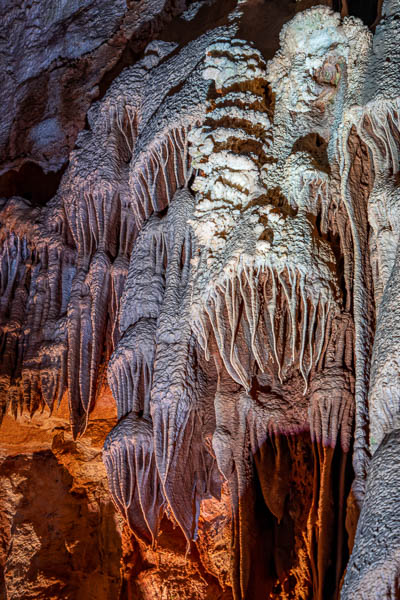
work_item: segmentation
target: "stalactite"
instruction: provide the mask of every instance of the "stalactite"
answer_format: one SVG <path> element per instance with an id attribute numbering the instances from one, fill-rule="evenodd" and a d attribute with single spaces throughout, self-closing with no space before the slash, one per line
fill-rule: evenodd
<path id="1" fill-rule="evenodd" d="M 165 496 L 176 520 L 182 528 L 188 542 L 196 538 L 200 501 L 210 493 L 219 494 L 219 490 L 207 486 L 214 461 L 202 443 L 200 394 L 204 385 L 203 376 L 196 363 L 198 350 L 191 331 L 189 305 L 191 294 L 190 266 L 195 248 L 188 222 L 193 213 L 194 198 L 186 188 L 177 192 L 167 214 L 167 232 L 166 239 L 168 259 L 166 274 L 166 288 L 156 337 L 157 343 L 156 361 L 157 369 L 154 375 L 151 403 L 151 413 L 154 424 L 154 440 L 157 465 Z"/>
<path id="2" fill-rule="evenodd" d="M 135 243 L 131 258 L 125 289 L 121 302 L 121 311 L 119 321 L 119 327 L 122 334 L 130 325 L 134 325 L 137 321 L 143 318 L 157 319 L 159 314 L 164 295 L 165 283 L 165 267 L 167 259 L 167 250 L 165 245 L 164 222 L 159 215 L 153 214 L 143 226 Z"/>
<path id="3" fill-rule="evenodd" d="M 188 145 L 188 131 L 202 118 L 207 87 L 202 78 L 198 57 L 207 45 L 230 28 L 223 27 L 207 33 L 176 52 L 177 44 L 173 42 L 153 41 L 147 47 L 141 60 L 121 73 L 100 101 L 92 105 L 87 116 L 89 129 L 81 132 L 56 195 L 46 206 L 38 209 L 19 199 L 12 199 L 2 204 L 1 217 L 6 226 L 2 234 L 2 298 L 0 310 L 7 312 L 14 300 L 17 273 L 25 269 L 28 277 L 28 308 L 25 312 L 19 329 L 27 331 L 22 345 L 17 341 L 19 334 L 8 334 L 3 343 L 9 358 L 4 361 L 4 390 L 22 388 L 13 395 L 14 414 L 25 403 L 31 412 L 41 405 L 43 394 L 50 411 L 68 387 L 71 418 L 75 437 L 84 431 L 102 382 L 100 375 L 126 327 L 123 316 L 119 327 L 119 312 L 133 244 L 145 218 L 155 209 L 164 210 L 177 189 L 188 184 L 192 174 Z M 16 248 L 28 248 L 32 256 L 24 256 L 21 265 L 15 270 L 15 262 L 9 261 L 10 244 L 4 242 L 4 231 L 15 240 Z M 163 272 L 166 256 L 162 256 L 162 238 L 160 248 L 154 250 L 159 256 L 159 298 L 163 295 Z M 2 411 L 10 404 L 11 393 L 3 392 Z M 52 368 L 60 371 L 60 376 L 49 374 Z M 16 377 L 11 380 L 8 371 L 16 370 Z M 146 189 L 150 196 L 141 196 Z"/>
<path id="4" fill-rule="evenodd" d="M 321 370 L 313 377 L 309 393 L 310 397 L 309 414 L 311 439 L 326 448 L 335 448 L 340 440 L 340 446 L 345 453 L 350 452 L 354 421 L 354 405 L 353 346 L 353 323 L 350 315 L 343 313 L 332 321 L 330 326 L 326 348 L 321 364 Z"/>
<path id="5" fill-rule="evenodd" d="M 93 195 L 90 202 L 86 196 L 84 204 L 90 211 L 92 222 L 97 224 L 91 242 L 82 220 L 75 231 L 78 236 L 78 270 L 75 253 L 65 237 L 69 226 L 60 226 L 59 217 L 53 206 L 42 208 L 42 214 L 22 201 L 10 200 L 3 208 L 4 230 L 8 231 L 2 241 L 2 310 L 9 327 L 17 319 L 19 330 L 24 329 L 23 344 L 19 343 L 16 336 L 4 333 L 4 353 L 8 358 L 8 369 L 14 372 L 15 386 L 21 386 L 20 400 L 14 400 L 14 413 L 25 405 L 32 414 L 41 404 L 42 398 L 51 411 L 55 401 L 60 401 L 69 381 L 73 427 L 76 435 L 85 428 L 89 413 L 97 394 L 97 376 L 104 352 L 107 319 L 111 318 L 115 330 L 119 302 L 115 295 L 121 293 L 133 239 L 132 228 L 125 215 L 116 249 L 119 253 L 112 269 L 110 258 L 104 249 L 114 243 L 108 230 L 116 224 L 119 206 L 111 190 L 104 196 Z M 30 231 L 26 226 L 33 215 L 37 220 Z M 116 206 L 111 212 L 107 203 L 113 200 Z M 19 224 L 12 224 L 16 213 L 21 219 Z"/>
<path id="6" fill-rule="evenodd" d="M 375 175 L 373 186 L 368 201 L 369 221 L 373 230 L 373 241 L 376 247 L 375 259 L 379 262 L 374 280 L 376 302 L 378 314 L 378 323 L 387 292 L 394 283 L 390 280 L 396 273 L 398 236 L 397 217 L 397 191 L 392 182 L 393 174 L 397 170 L 400 124 L 398 120 L 398 109 L 396 101 L 385 101 L 379 98 L 366 107 L 350 110 L 347 115 L 348 122 L 342 133 L 341 145 L 339 149 L 342 162 L 347 168 L 343 175 L 344 194 L 348 204 L 351 202 L 350 164 L 354 157 L 354 150 L 351 146 L 351 140 L 355 132 L 371 152 Z M 386 354 L 382 347 L 373 352 L 369 399 L 370 440 L 369 445 L 371 449 L 377 448 L 383 436 L 396 414 L 396 402 L 391 391 L 381 393 L 386 386 L 380 382 L 386 380 L 384 363 Z M 356 231 L 365 231 L 366 225 L 357 213 L 353 213 Z M 378 330 L 374 342 L 376 346 L 381 338 Z M 387 325 L 381 331 L 386 339 Z M 390 319 L 393 312 L 392 308 L 387 315 Z M 366 333 L 360 339 L 364 345 Z M 375 382 L 377 377 L 383 378 L 379 383 Z M 364 318 L 360 308 L 359 318 Z M 389 369 L 393 373 L 393 365 Z M 393 409 L 387 409 L 391 404 Z M 362 264 L 357 268 L 361 270 Z"/>
<path id="7" fill-rule="evenodd" d="M 129 263 L 135 236 L 135 229 L 133 220 L 129 211 L 122 198 L 120 198 L 121 207 L 120 208 L 120 230 L 118 244 L 118 253 L 111 267 L 111 298 L 109 308 L 109 318 L 111 322 L 112 344 L 112 348 L 115 349 L 120 337 L 119 319 L 121 303 L 125 282 L 128 275 Z"/>
<path id="8" fill-rule="evenodd" d="M 356 107 L 351 108 L 345 113 L 346 121 L 342 129 L 338 144 L 338 154 L 340 158 L 342 179 L 342 195 L 351 219 L 354 244 L 357 251 L 355 265 L 356 289 L 355 301 L 356 305 L 356 327 L 358 374 L 358 391 L 356 391 L 359 406 L 356 433 L 355 464 L 359 463 L 356 470 L 365 481 L 366 459 L 361 458 L 368 450 L 368 445 L 376 447 L 381 436 L 370 432 L 371 437 L 368 444 L 367 433 L 366 382 L 369 378 L 369 364 L 372 341 L 371 311 L 368 307 L 368 298 L 371 294 L 371 287 L 366 279 L 368 268 L 365 249 L 366 241 L 366 218 L 357 207 L 353 209 L 351 194 L 351 162 L 355 156 L 350 145 L 355 133 L 371 151 L 375 174 L 375 181 L 368 200 L 369 219 L 373 229 L 377 247 L 376 255 L 380 261 L 378 270 L 379 276 L 375 277 L 375 299 L 378 305 L 382 299 L 382 294 L 395 260 L 396 234 L 386 233 L 387 224 L 391 223 L 396 231 L 396 218 L 395 197 L 388 193 L 388 182 L 397 168 L 398 152 L 395 131 L 399 131 L 397 105 L 392 101 L 386 101 L 379 99 L 364 108 Z M 385 251 L 380 250 L 384 245 Z"/>
<path id="9" fill-rule="evenodd" d="M 150 395 L 155 356 L 155 345 L 156 319 L 144 318 L 131 325 L 124 334 L 110 360 L 108 367 L 108 381 L 117 405 L 119 418 L 131 412 L 135 414 L 142 412 L 145 416 L 149 416 L 150 400 Z"/>
<path id="10" fill-rule="evenodd" d="M 302 431 L 307 429 L 304 419 L 308 400 L 303 397 L 300 385 L 294 386 L 292 381 L 280 394 L 276 391 L 264 392 L 253 390 L 250 395 L 233 388 L 221 361 L 218 391 L 215 398 L 216 428 L 213 438 L 213 446 L 220 470 L 229 483 L 235 517 L 235 537 L 233 541 L 233 589 L 235 598 L 252 597 L 268 594 L 275 598 L 286 597 L 284 583 L 287 574 L 280 562 L 278 549 L 280 537 L 288 534 L 292 526 L 302 529 L 302 541 L 296 549 L 302 554 L 301 564 L 291 567 L 291 578 L 298 577 L 297 597 L 333 598 L 331 555 L 335 547 L 338 555 L 342 557 L 344 545 L 344 514 L 339 508 L 345 500 L 348 488 L 345 478 L 347 455 L 335 454 L 333 439 L 317 443 L 313 453 L 310 442 L 306 442 L 310 456 L 310 478 L 314 477 L 314 485 L 304 498 L 306 513 L 303 524 L 301 516 L 297 514 L 295 523 L 290 524 L 290 505 L 299 501 L 294 490 L 296 486 L 295 463 Z M 280 593 L 271 594 L 276 576 L 276 568 L 282 585 Z M 264 556 L 261 576 L 255 577 L 260 553 Z M 336 468 L 340 474 L 340 485 L 336 488 Z M 266 506 L 261 513 L 258 493 Z M 313 592 L 306 588 L 306 580 L 313 586 Z M 304 475 L 302 471 L 300 487 L 304 489 Z M 332 523 L 337 523 L 337 535 L 333 532 Z M 347 428 L 349 421 L 342 419 L 346 434 Z M 336 575 L 336 587 L 340 582 L 340 575 Z M 333 505 L 338 506 L 338 513 L 332 510 Z M 293 581 L 290 588 L 294 594 Z"/>
<path id="11" fill-rule="evenodd" d="M 202 341 L 202 347 L 206 347 L 205 333 L 211 326 L 221 355 L 228 371 L 234 379 L 245 387 L 249 388 L 249 373 L 245 371 L 237 356 L 235 346 L 239 339 L 248 343 L 248 348 L 260 370 L 264 370 L 266 361 L 272 356 L 276 364 L 278 376 L 282 379 L 282 370 L 285 376 L 292 365 L 297 365 L 306 383 L 311 369 L 316 367 L 321 359 L 325 344 L 327 325 L 336 312 L 334 301 L 316 296 L 314 289 L 311 295 L 306 292 L 308 279 L 304 276 L 290 275 L 291 271 L 289 267 L 277 273 L 271 266 L 266 273 L 261 272 L 257 277 L 257 271 L 244 267 L 238 276 L 226 279 L 210 297 L 206 304 L 206 309 L 210 324 L 204 323 L 204 317 L 197 318 L 196 328 Z M 290 325 L 290 337 L 283 343 L 277 344 L 279 325 L 284 318 Z M 300 317 L 299 332 L 297 321 Z M 311 313 L 308 317 L 309 303 Z M 244 307 L 242 312 L 240 306 Z"/>
<path id="12" fill-rule="evenodd" d="M 44 232 L 40 220 L 40 209 L 33 208 L 24 199 L 12 198 L 3 205 L 1 214 L 2 260 L 1 285 L 2 353 L 2 371 L 14 374 L 2 377 L 3 386 L 2 413 L 9 407 L 15 416 L 21 412 L 24 406 L 32 414 L 45 403 L 51 411 L 56 399 L 62 395 L 60 388 L 64 366 L 63 360 L 65 352 L 62 327 L 60 332 L 59 316 L 61 308 L 59 288 L 64 266 L 73 258 L 73 254 L 63 247 L 62 238 L 56 233 Z"/>
<path id="13" fill-rule="evenodd" d="M 118 422 L 106 438 L 104 460 L 113 503 L 138 539 L 140 549 L 157 544 L 163 518 L 179 526 L 188 554 L 198 542 L 199 515 L 209 500 L 219 508 L 222 481 L 228 490 L 232 511 L 231 583 L 234 600 L 265 598 L 337 599 L 347 555 L 346 514 L 359 509 L 368 485 L 354 552 L 344 582 L 342 597 L 395 597 L 397 590 L 396 534 L 382 530 L 375 561 L 370 548 L 377 538 L 363 531 L 379 514 L 370 495 L 375 493 L 390 522 L 395 521 L 393 506 L 382 494 L 394 490 L 376 475 L 386 467 L 391 477 L 398 417 L 398 326 L 399 216 L 400 96 L 390 57 L 399 55 L 392 41 L 399 32 L 397 2 L 387 0 L 374 42 L 362 22 L 320 6 L 298 14 L 281 29 L 279 50 L 268 63 L 254 43 L 238 38 L 247 34 L 240 19 L 255 3 L 240 1 L 225 23 L 184 44 L 154 40 L 135 64 L 123 70 L 100 99 L 91 106 L 57 193 L 46 206 L 37 207 L 18 197 L 0 201 L 0 414 L 55 410 L 67 390 L 73 438 L 84 433 L 104 382 L 105 371 L 117 409 Z M 355 480 L 350 494 L 352 450 Z M 171 28 L 171 36 L 183 25 L 179 19 Z M 200 14 L 196 27 L 209 27 Z M 192 7 L 184 18 L 192 18 L 198 7 Z"/>
<path id="14" fill-rule="evenodd" d="M 147 416 L 139 419 L 134 413 L 128 413 L 109 434 L 106 440 L 104 448 L 104 460 L 107 472 L 111 495 L 118 509 L 125 518 L 136 535 L 148 543 L 154 544 L 158 534 L 164 500 L 155 462 L 153 446 L 153 429 L 151 419 Z"/>
<path id="15" fill-rule="evenodd" d="M 193 246 L 187 221 L 193 209 L 193 198 L 187 190 L 176 194 L 166 216 L 152 215 L 139 234 L 131 260 L 121 316 L 120 329 L 124 333 L 109 363 L 109 381 L 118 406 L 118 413 L 120 417 L 128 413 L 136 416 L 137 424 L 149 418 L 149 408 L 154 422 L 154 441 L 157 466 L 156 478 L 159 474 L 164 495 L 189 541 L 194 536 L 198 517 L 198 508 L 193 512 L 193 501 L 198 505 L 200 499 L 207 490 L 203 490 L 203 476 L 208 479 L 205 469 L 207 451 L 196 447 L 200 424 L 195 405 L 191 399 L 196 390 L 194 366 L 190 367 L 193 381 L 188 388 L 188 355 L 196 358 L 195 349 L 187 317 L 188 287 Z M 182 492 L 182 478 L 191 480 L 196 472 L 200 488 L 186 499 Z M 126 439 L 122 448 L 136 446 L 136 442 Z M 143 468 L 140 463 L 131 464 L 132 473 Z M 138 491 L 132 491 L 134 502 L 138 502 Z M 192 456 L 181 457 L 190 447 Z M 181 463 L 186 465 L 185 474 L 180 468 Z M 135 522 L 131 520 L 131 527 L 135 532 Z M 210 456 L 208 462 L 212 468 L 212 460 Z M 167 394 L 172 394 L 170 403 Z M 158 367 L 154 374 L 154 363 Z M 141 536 L 140 525 L 137 533 Z"/>
<path id="16" fill-rule="evenodd" d="M 192 174 L 192 169 L 190 165 L 190 157 L 188 151 L 188 126 L 184 125 L 162 133 L 161 139 L 157 138 L 141 153 L 132 160 L 129 182 L 132 197 L 131 201 L 136 220 L 138 226 L 154 212 L 161 211 L 170 203 L 175 192 L 179 188 L 188 184 Z"/>

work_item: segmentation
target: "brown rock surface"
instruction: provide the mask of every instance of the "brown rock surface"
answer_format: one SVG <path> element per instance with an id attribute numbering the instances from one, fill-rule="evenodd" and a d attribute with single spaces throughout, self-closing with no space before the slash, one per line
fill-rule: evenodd
<path id="1" fill-rule="evenodd" d="M 101 458 L 102 443 L 109 428 L 115 421 L 112 404 L 105 398 L 98 413 L 94 414 L 86 438 L 77 442 L 72 441 L 67 411 L 64 402 L 51 417 L 45 412 L 36 415 L 31 419 L 24 413 L 17 421 L 7 415 L 0 431 L 0 465 L 1 526 L 0 560 L 2 572 L 2 586 L 4 597 L 9 599 L 36 598 L 107 599 L 117 597 L 121 586 L 119 562 L 123 552 L 120 523 L 109 497 L 104 469 Z"/>
<path id="2" fill-rule="evenodd" d="M 127 600 L 163 598 L 231 600 L 229 569 L 231 520 L 228 491 L 224 491 L 221 503 L 214 500 L 204 501 L 200 514 L 198 550 L 195 546 L 189 555 L 183 533 L 166 518 L 162 522 L 160 536 L 154 549 L 137 541 L 111 503 L 102 456 L 103 441 L 116 420 L 115 403 L 108 389 L 99 399 L 84 437 L 74 442 L 71 433 L 66 398 L 51 416 L 46 410 L 31 417 L 25 412 L 16 419 L 6 414 L 0 430 L 0 597 L 9 600 L 51 599 L 56 600 Z"/>

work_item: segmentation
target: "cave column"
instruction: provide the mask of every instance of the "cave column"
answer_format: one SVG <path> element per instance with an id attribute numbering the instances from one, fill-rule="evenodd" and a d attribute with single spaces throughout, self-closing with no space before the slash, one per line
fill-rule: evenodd
<path id="1" fill-rule="evenodd" d="M 352 555 L 347 570 L 341 594 L 341 600 L 376 600 L 395 599 L 400 597 L 400 371 L 400 274 L 399 219 L 400 194 L 393 175 L 399 172 L 399 133 L 400 129 L 399 110 L 400 89 L 398 68 L 400 53 L 398 45 L 400 6 L 399 0 L 386 0 L 383 4 L 383 17 L 377 28 L 369 58 L 363 94 L 363 111 L 358 130 L 370 152 L 375 177 L 374 186 L 369 198 L 368 217 L 371 229 L 370 248 L 376 307 L 376 329 L 372 354 L 368 401 L 369 435 L 369 450 L 372 456 L 368 469 L 366 487 Z"/>
<path id="2" fill-rule="evenodd" d="M 400 518 L 399 501 L 400 479 L 400 429 L 396 428 L 385 435 L 378 449 L 372 458 L 369 471 L 365 498 L 358 525 L 355 541 L 355 551 L 352 556 L 347 570 L 341 595 L 341 600 L 359 600 L 364 599 L 373 600 L 396 599 L 400 597 Z"/>
<path id="3" fill-rule="evenodd" d="M 369 394 L 370 428 L 370 447 L 373 454 L 369 468 L 365 496 L 357 529 L 354 548 L 343 586 L 341 598 L 378 600 L 399 598 L 400 563 L 400 385 L 400 248 L 398 246 L 396 258 L 379 307 L 375 340 L 372 359 L 371 382 Z"/>

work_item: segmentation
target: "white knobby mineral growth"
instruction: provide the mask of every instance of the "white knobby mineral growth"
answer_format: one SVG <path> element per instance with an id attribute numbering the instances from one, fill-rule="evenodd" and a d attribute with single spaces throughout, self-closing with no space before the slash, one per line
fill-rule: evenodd
<path id="1" fill-rule="evenodd" d="M 200 171 L 192 187 L 200 193 L 193 223 L 198 241 L 208 249 L 207 262 L 210 266 L 213 262 L 213 254 L 223 250 L 227 237 L 241 219 L 242 212 L 251 201 L 259 197 L 264 192 L 260 185 L 260 160 L 265 161 L 268 154 L 271 126 L 265 105 L 264 88 L 266 84 L 264 60 L 258 51 L 246 42 L 234 39 L 215 43 L 207 49 L 203 78 L 214 80 L 218 96 L 209 99 L 206 117 L 202 126 L 193 130 L 190 135 L 192 166 Z"/>
<path id="2" fill-rule="evenodd" d="M 247 517 L 242 509 L 243 498 L 252 486 L 251 456 L 246 446 L 251 440 L 251 454 L 261 452 L 268 438 L 283 432 L 297 432 L 307 427 L 307 402 L 297 399 L 295 408 L 285 399 L 287 382 L 299 371 L 310 390 L 312 438 L 326 446 L 335 447 L 339 431 L 343 450 L 349 451 L 353 413 L 353 382 L 351 373 L 352 323 L 342 311 L 335 255 L 326 234 L 337 216 L 332 211 L 330 166 L 302 150 L 292 151 L 300 136 L 319 135 L 328 146 L 334 125 L 343 86 L 342 73 L 350 54 L 348 37 L 339 29 L 340 18 L 327 8 L 317 8 L 299 16 L 286 26 L 281 38 L 282 49 L 267 69 L 259 52 L 244 40 L 222 41 L 208 48 L 204 77 L 214 80 L 209 93 L 205 122 L 190 133 L 192 164 L 199 170 L 193 185 L 198 200 L 192 222 L 199 246 L 199 253 L 193 261 L 194 270 L 192 318 L 197 337 L 207 356 L 216 343 L 222 360 L 215 403 L 216 427 L 212 442 L 220 471 L 229 482 L 235 514 L 239 515 L 240 576 L 234 585 L 236 597 L 246 597 L 250 570 L 242 550 L 246 541 Z M 265 95 L 265 86 L 269 82 L 278 100 L 272 122 Z M 251 389 L 257 375 L 265 372 L 265 380 L 274 390 L 266 394 Z M 266 491 L 266 503 L 279 520 L 283 508 L 274 503 Z M 224 369 L 247 392 L 222 381 Z M 299 38 L 300 52 L 291 45 L 292 36 Z M 353 29 L 360 30 L 360 23 L 355 21 Z M 332 393 L 338 383 L 340 388 L 336 394 Z"/>
<path id="3" fill-rule="evenodd" d="M 281 140 L 288 146 L 288 138 L 281 114 L 271 125 L 265 97 L 267 78 L 266 66 L 259 52 L 249 44 L 240 40 L 219 42 L 208 49 L 204 77 L 213 78 L 220 97 L 211 97 L 204 125 L 191 133 L 193 165 L 201 171 L 193 182 L 199 198 L 193 221 L 193 226 L 201 248 L 197 270 L 192 311 L 200 342 L 207 353 L 208 332 L 211 326 L 226 368 L 234 380 L 249 389 L 253 367 L 244 365 L 238 356 L 237 346 L 240 336 L 248 346 L 249 352 L 261 372 L 269 360 L 274 360 L 281 380 L 293 364 L 297 365 L 307 383 L 310 370 L 320 360 L 324 345 L 327 322 L 335 313 L 339 295 L 332 266 L 335 260 L 329 245 L 313 235 L 314 223 L 307 217 L 329 202 L 327 174 L 310 169 L 304 170 L 304 161 L 300 155 L 296 164 L 292 159 L 293 183 L 284 185 L 290 166 Z M 278 351 L 279 324 L 277 316 L 282 311 L 290 324 L 290 350 Z M 244 306 L 242 319 L 240 306 Z"/>

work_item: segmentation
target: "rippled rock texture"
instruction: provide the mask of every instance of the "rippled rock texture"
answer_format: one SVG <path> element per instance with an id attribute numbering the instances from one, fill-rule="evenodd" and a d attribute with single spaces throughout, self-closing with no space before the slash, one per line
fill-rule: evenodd
<path id="1" fill-rule="evenodd" d="M 0 430 L 0 593 L 6 598 L 259 600 L 399 598 L 398 450 L 400 349 L 399 280 L 399 49 L 400 2 L 264 2 L 260 0 L 88 2 L 7 2 L 0 8 L 5 34 L 0 42 L 3 112 L 0 141 L 0 411 L 4 418 Z"/>

